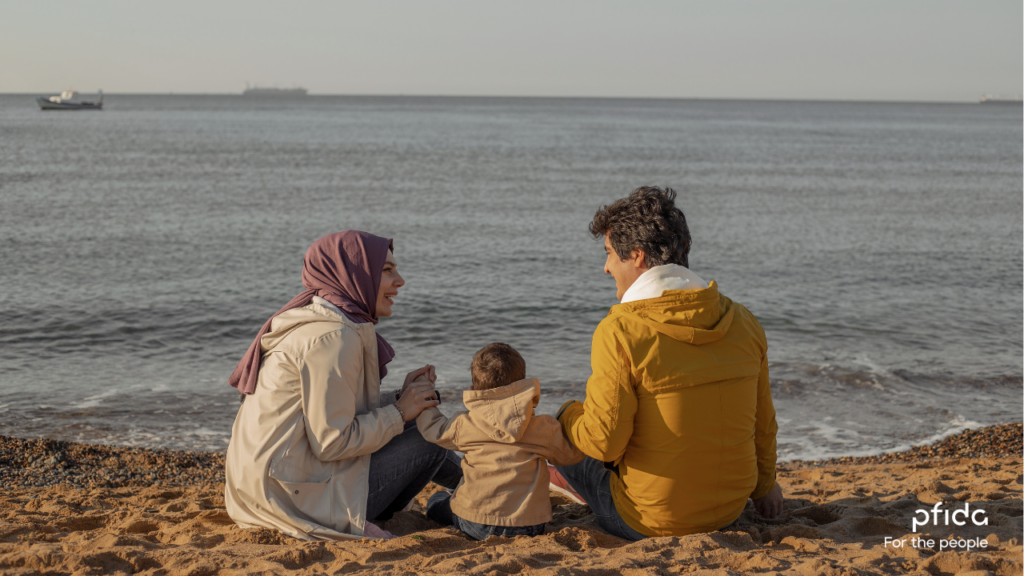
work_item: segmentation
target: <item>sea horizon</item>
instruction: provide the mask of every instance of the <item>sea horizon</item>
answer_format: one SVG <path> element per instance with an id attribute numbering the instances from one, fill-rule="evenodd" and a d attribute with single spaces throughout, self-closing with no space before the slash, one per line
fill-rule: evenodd
<path id="1" fill-rule="evenodd" d="M 854 104 L 980 104 L 983 97 L 989 96 L 1001 103 L 1024 103 L 1019 94 L 1008 98 L 997 94 L 982 94 L 972 100 L 873 99 L 786 98 L 709 97 L 697 96 L 625 96 L 551 95 L 526 94 L 522 95 L 492 94 L 438 94 L 424 93 L 420 94 L 388 93 L 330 93 L 308 92 L 304 95 L 292 96 L 257 96 L 257 98 L 289 100 L 294 99 L 324 97 L 351 98 L 404 98 L 483 99 L 506 100 L 522 99 L 545 100 L 597 100 L 628 101 L 677 101 L 710 102 Z M 188 96 L 205 97 L 222 96 L 226 97 L 243 96 L 242 90 L 235 92 L 112 92 L 103 90 L 104 96 Z M 33 92 L 0 92 L 0 96 L 31 96 L 38 97 L 45 94 L 56 95 L 63 90 L 44 90 Z M 74 90 L 78 93 L 91 95 L 97 94 L 98 90 Z M 288 90 L 300 86 L 285 88 L 268 86 L 259 88 Z"/>

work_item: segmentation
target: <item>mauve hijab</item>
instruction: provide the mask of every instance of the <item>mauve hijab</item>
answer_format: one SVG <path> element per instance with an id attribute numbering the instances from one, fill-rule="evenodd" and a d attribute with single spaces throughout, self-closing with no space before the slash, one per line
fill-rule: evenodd
<path id="1" fill-rule="evenodd" d="M 273 318 L 286 311 L 308 305 L 314 296 L 318 296 L 337 306 L 348 318 L 357 323 L 371 322 L 377 324 L 376 305 L 383 269 L 389 250 L 393 251 L 393 241 L 364 232 L 351 230 L 332 234 L 319 239 L 308 248 L 304 259 L 302 281 L 307 290 L 298 295 L 268 319 L 229 378 L 229 384 L 244 394 L 252 394 L 256 388 L 261 357 L 260 344 L 262 337 L 270 331 Z M 377 339 L 380 379 L 387 375 L 386 364 L 392 360 L 395 354 L 393 349 L 378 332 Z"/>

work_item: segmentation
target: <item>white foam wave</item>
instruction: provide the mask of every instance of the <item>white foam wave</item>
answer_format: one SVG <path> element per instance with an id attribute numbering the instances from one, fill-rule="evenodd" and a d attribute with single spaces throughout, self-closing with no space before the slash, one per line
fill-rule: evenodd
<path id="1" fill-rule="evenodd" d="M 87 397 L 77 403 L 71 404 L 71 408 L 82 409 L 96 407 L 101 405 L 103 400 L 119 394 L 123 392 L 121 389 L 114 388 L 116 389 L 111 389 L 99 394 Z"/>
<path id="2" fill-rule="evenodd" d="M 795 460 L 819 460 L 838 457 L 868 457 L 909 450 L 915 447 L 929 445 L 966 430 L 979 428 L 985 425 L 976 421 L 968 420 L 957 414 L 937 433 L 910 443 L 897 443 L 882 447 L 868 447 L 878 444 L 877 438 L 857 431 L 828 425 L 822 421 L 811 422 L 795 431 L 798 433 L 805 430 L 806 436 L 789 437 L 794 431 L 788 431 L 787 436 L 779 438 L 780 447 L 778 457 L 779 462 Z"/>

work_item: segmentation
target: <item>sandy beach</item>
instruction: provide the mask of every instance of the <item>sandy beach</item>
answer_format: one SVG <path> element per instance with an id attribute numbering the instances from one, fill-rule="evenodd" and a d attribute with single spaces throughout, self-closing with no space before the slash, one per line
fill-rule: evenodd
<path id="1" fill-rule="evenodd" d="M 0 482 L 6 487 L 0 499 L 0 574 L 154 574 L 191 576 L 241 574 L 512 574 L 831 574 L 1014 575 L 1022 573 L 1022 447 L 1020 423 L 965 432 L 931 446 L 875 457 L 781 464 L 778 476 L 787 498 L 784 516 L 766 523 L 749 507 L 734 526 L 718 533 L 650 539 L 632 544 L 600 532 L 588 507 L 552 497 L 556 517 L 541 537 L 493 538 L 478 543 L 426 519 L 421 510 L 433 488 L 424 489 L 411 511 L 401 513 L 384 526 L 399 537 L 389 541 L 301 542 L 267 529 L 242 529 L 233 523 L 224 509 L 221 454 L 162 451 L 0 437 Z M 913 528 L 915 513 L 943 501 L 942 510 L 981 509 L 988 524 L 944 525 Z M 962 546 L 978 547 L 947 549 L 950 539 Z M 901 547 L 893 546 L 892 539 L 905 541 Z"/>

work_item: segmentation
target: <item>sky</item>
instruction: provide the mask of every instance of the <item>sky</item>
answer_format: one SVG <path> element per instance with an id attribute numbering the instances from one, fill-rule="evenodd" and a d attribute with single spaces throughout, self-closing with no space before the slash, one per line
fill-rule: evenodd
<path id="1" fill-rule="evenodd" d="M 392 0 L 358 2 L 338 1 L 179 0 L 173 1 L 57 0 L 0 2 L 0 92 L 50 94 L 72 86 L 82 92 L 135 93 L 240 93 L 247 83 L 264 86 L 305 87 L 313 94 L 370 94 L 949 101 L 976 101 L 983 94 L 1014 96 L 1024 91 L 1024 4 L 1019 0 L 757 0 L 544 1 Z"/>

